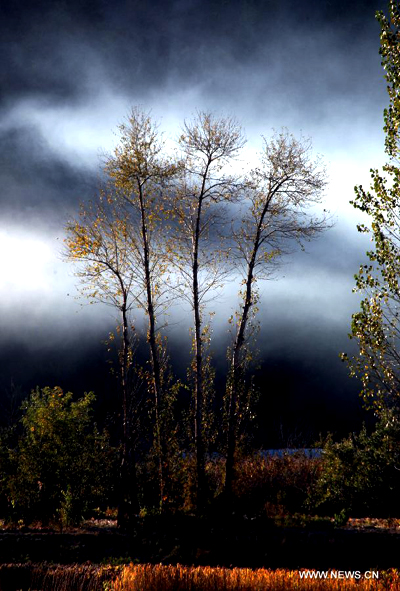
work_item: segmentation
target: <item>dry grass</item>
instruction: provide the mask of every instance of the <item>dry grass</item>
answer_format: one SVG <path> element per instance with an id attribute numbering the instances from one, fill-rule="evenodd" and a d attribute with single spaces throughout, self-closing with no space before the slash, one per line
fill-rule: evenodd
<path id="1" fill-rule="evenodd" d="M 346 579 L 333 578 L 329 572 L 327 580 L 318 580 L 301 578 L 299 571 L 259 569 L 255 570 L 234 568 L 188 567 L 181 566 L 143 565 L 135 566 L 131 565 L 122 569 L 111 588 L 114 591 L 261 591 L 312 590 L 316 591 L 326 589 L 332 590 L 341 589 L 381 590 L 385 589 L 400 590 L 400 577 L 396 571 L 381 572 L 378 580 L 367 579 L 361 574 L 361 579 L 350 578 Z"/>
<path id="2" fill-rule="evenodd" d="M 112 582 L 121 570 L 121 567 L 102 566 L 89 564 L 57 565 L 24 563 L 26 564 L 0 564 L 0 591 L 7 591 L 94 591 L 111 589 Z"/>
<path id="3" fill-rule="evenodd" d="M 235 495 L 241 511 L 249 516 L 249 512 L 258 515 L 265 515 L 273 517 L 277 515 L 299 513 L 304 512 L 304 505 L 309 495 L 311 488 L 318 478 L 321 468 L 321 460 L 317 458 L 311 458 L 300 452 L 292 455 L 286 454 L 280 457 L 256 455 L 244 458 L 239 463 L 237 469 L 238 478 L 235 484 Z"/>
<path id="4" fill-rule="evenodd" d="M 327 579 L 301 578 L 301 572 L 282 569 L 274 570 L 260 569 L 195 567 L 154 565 L 133 565 L 116 567 L 89 565 L 26 565 L 1 565 L 0 570 L 0 589 L 10 591 L 18 590 L 65 591 L 219 591 L 287 591 L 296 590 L 301 591 L 342 590 L 400 590 L 400 575 L 397 570 L 381 571 L 378 580 L 364 577 L 362 572 L 360 578 L 345 578 L 347 573 L 343 571 L 340 578 L 340 571 L 326 571 Z"/>
<path id="5" fill-rule="evenodd" d="M 364 530 L 366 529 L 371 530 L 381 530 L 392 531 L 397 533 L 400 529 L 400 519 L 396 518 L 349 518 L 347 522 L 346 527 L 351 529 Z"/>

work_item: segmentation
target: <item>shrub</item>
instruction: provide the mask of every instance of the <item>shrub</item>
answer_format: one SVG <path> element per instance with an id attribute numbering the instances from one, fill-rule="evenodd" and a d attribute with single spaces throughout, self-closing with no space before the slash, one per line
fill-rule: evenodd
<path id="1" fill-rule="evenodd" d="M 55 521 L 65 525 L 76 524 L 94 508 L 106 502 L 106 498 L 112 488 L 112 484 L 115 461 L 115 450 L 110 447 L 107 433 L 100 434 L 91 419 L 91 410 L 94 399 L 93 393 L 87 393 L 74 403 L 72 393 L 64 393 L 59 387 L 51 388 L 47 387 L 40 390 L 36 389 L 23 405 L 22 431 L 16 446 L 2 451 L 2 469 L 8 468 L 1 481 L 9 501 L 9 513 L 7 517 L 13 521 L 23 520 L 26 524 L 36 520 L 45 523 Z"/>
<path id="2" fill-rule="evenodd" d="M 322 471 L 310 498 L 310 504 L 331 515 L 364 516 L 370 515 L 385 517 L 398 514 L 398 495 L 400 491 L 400 422 L 397 412 L 393 410 L 383 412 L 372 434 L 368 435 L 365 425 L 358 435 L 354 434 L 336 444 L 330 435 L 323 446 Z"/>

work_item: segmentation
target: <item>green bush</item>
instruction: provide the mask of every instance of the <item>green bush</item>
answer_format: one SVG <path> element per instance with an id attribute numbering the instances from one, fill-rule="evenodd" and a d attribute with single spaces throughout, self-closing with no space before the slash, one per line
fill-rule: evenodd
<path id="1" fill-rule="evenodd" d="M 398 515 L 398 496 L 400 492 L 400 421 L 397 411 L 387 409 L 381 416 L 372 434 L 368 435 L 365 425 L 358 435 L 354 434 L 336 444 L 330 435 L 323 445 L 322 471 L 308 502 L 318 511 L 333 515 L 343 515 L 384 517 Z"/>
<path id="2" fill-rule="evenodd" d="M 91 418 L 91 411 L 94 398 L 93 393 L 87 393 L 74 403 L 72 393 L 65 393 L 58 387 L 52 388 L 46 387 L 41 390 L 37 389 L 23 405 L 22 432 L 13 448 L 3 443 L 0 457 L 2 474 L 0 482 L 8 501 L 8 519 L 15 522 L 21 520 L 26 524 L 37 520 L 43 524 L 54 521 L 66 525 L 76 524 L 97 507 L 107 502 L 107 498 L 112 492 L 113 475 L 115 474 L 116 452 L 109 444 L 107 433 L 99 433 Z"/>

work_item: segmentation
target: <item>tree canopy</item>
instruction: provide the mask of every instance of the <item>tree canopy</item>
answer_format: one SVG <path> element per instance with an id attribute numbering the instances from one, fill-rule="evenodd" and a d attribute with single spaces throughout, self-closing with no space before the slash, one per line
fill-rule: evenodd
<path id="1" fill-rule="evenodd" d="M 359 232 L 369 234 L 374 247 L 367 252 L 369 262 L 360 266 L 356 279 L 355 291 L 364 294 L 360 311 L 353 315 L 350 337 L 357 341 L 359 349 L 358 354 L 350 358 L 344 353 L 341 357 L 349 363 L 351 375 L 359 377 L 362 382 L 362 396 L 367 406 L 372 406 L 380 413 L 385 407 L 400 406 L 400 332 L 399 315 L 400 293 L 400 171 L 399 164 L 400 148 L 399 135 L 400 113 L 400 14 L 396 1 L 391 1 L 389 7 L 390 13 L 388 19 L 381 11 L 376 14 L 381 27 L 380 49 L 389 98 L 389 107 L 384 111 L 385 151 L 388 157 L 388 162 L 381 171 L 371 168 L 372 183 L 369 191 L 360 186 L 355 187 L 356 196 L 352 203 L 354 207 L 369 216 L 370 223 L 357 225 Z"/>

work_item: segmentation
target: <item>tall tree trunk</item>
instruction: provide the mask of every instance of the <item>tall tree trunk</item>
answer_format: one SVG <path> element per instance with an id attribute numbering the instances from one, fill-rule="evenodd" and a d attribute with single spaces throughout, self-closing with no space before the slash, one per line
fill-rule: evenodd
<path id="1" fill-rule="evenodd" d="M 129 339 L 127 313 L 127 296 L 124 291 L 124 300 L 121 311 L 122 313 L 122 348 L 120 361 L 121 371 L 121 380 L 123 400 L 122 451 L 120 469 L 120 495 L 118 509 L 118 527 L 124 527 L 127 523 L 130 513 L 136 514 L 139 510 L 136 470 L 134 456 L 131 452 L 131 422 L 129 414 L 129 386 L 128 381 L 129 359 Z"/>
<path id="2" fill-rule="evenodd" d="M 227 503 L 227 508 L 230 509 L 232 504 L 232 488 L 234 477 L 234 464 L 236 451 L 237 437 L 237 420 L 239 409 L 238 391 L 241 378 L 242 380 L 241 361 L 241 354 L 243 346 L 245 342 L 245 335 L 250 309 L 252 305 L 252 286 L 256 249 L 254 249 L 252 258 L 248 268 L 248 273 L 246 281 L 246 293 L 243 307 L 235 341 L 233 348 L 228 386 L 229 391 L 228 423 L 226 469 L 224 491 Z"/>
<path id="3" fill-rule="evenodd" d="M 148 339 L 149 344 L 152 370 L 152 378 L 154 395 L 157 451 L 158 455 L 159 486 L 160 502 L 159 501 L 160 510 L 163 511 L 165 481 L 164 472 L 165 453 L 161 429 L 160 418 L 161 396 L 161 371 L 158 351 L 156 337 L 156 326 L 155 315 L 152 292 L 152 282 L 150 270 L 150 258 L 148 234 L 146 219 L 146 213 L 144 203 L 143 186 L 139 182 L 139 198 L 141 217 L 144 262 L 145 280 L 147 303 L 147 311 L 149 320 Z"/>
<path id="4" fill-rule="evenodd" d="M 197 488 L 197 509 L 200 514 L 204 508 L 205 482 L 205 454 L 203 436 L 203 381 L 202 377 L 203 371 L 203 357 L 201 331 L 201 318 L 199 305 L 198 288 L 197 267 L 198 265 L 196 256 L 193 268 L 194 321 L 195 327 L 195 424 L 195 440 L 196 462 Z"/>
<path id="5" fill-rule="evenodd" d="M 201 314 L 199 296 L 198 273 L 198 258 L 200 231 L 200 225 L 203 195 L 205 182 L 205 176 L 203 180 L 203 185 L 198 203 L 195 232 L 193 244 L 193 301 L 195 333 L 195 390 L 194 394 L 195 402 L 195 441 L 196 463 L 196 474 L 197 480 L 196 501 L 197 511 L 199 515 L 204 511 L 205 505 L 206 488 L 205 469 L 205 449 L 203 435 L 203 400 L 204 396 L 203 387 L 203 347 L 201 331 Z"/>
<path id="6" fill-rule="evenodd" d="M 248 264 L 246 282 L 246 291 L 241 315 L 233 348 L 232 355 L 228 388 L 229 394 L 228 421 L 227 446 L 226 469 L 224 490 L 228 511 L 232 506 L 232 487 L 235 476 L 235 472 L 234 468 L 237 443 L 237 419 L 239 412 L 238 390 L 240 381 L 243 377 L 241 367 L 241 355 L 246 336 L 246 330 L 253 297 L 252 288 L 254 273 L 258 250 L 260 246 L 261 232 L 263 222 L 271 200 L 271 195 L 267 200 L 259 221 L 254 239 L 252 255 Z"/>

